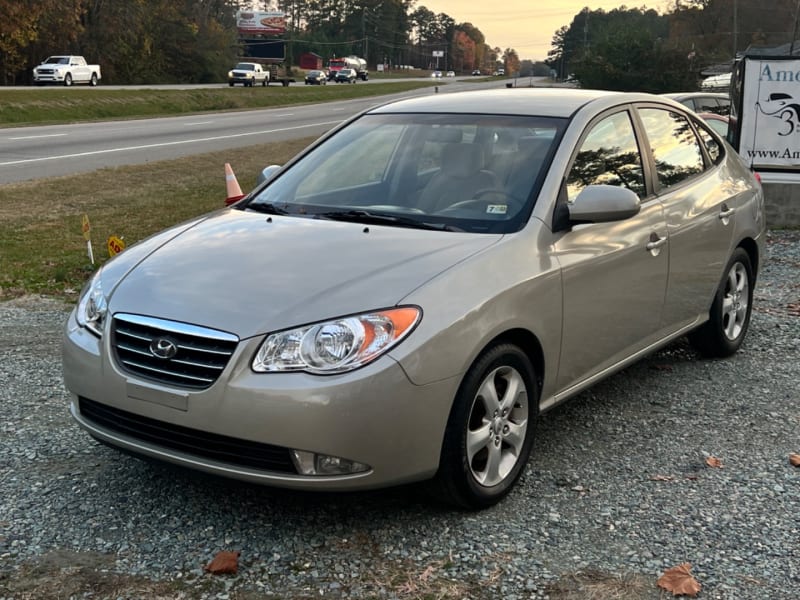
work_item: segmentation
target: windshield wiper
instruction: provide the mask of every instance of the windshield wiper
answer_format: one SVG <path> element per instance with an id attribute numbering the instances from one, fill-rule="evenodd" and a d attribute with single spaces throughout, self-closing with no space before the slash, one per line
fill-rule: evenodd
<path id="1" fill-rule="evenodd" d="M 424 222 L 410 217 L 374 213 L 364 210 L 347 210 L 345 211 L 334 211 L 318 213 L 314 215 L 315 218 L 370 224 L 374 224 L 443 231 L 463 231 L 462 229 L 445 224 Z"/>
<path id="2" fill-rule="evenodd" d="M 288 215 L 292 213 L 272 203 L 260 202 L 252 202 L 243 207 L 245 209 L 249 209 L 268 214 L 277 215 Z"/>

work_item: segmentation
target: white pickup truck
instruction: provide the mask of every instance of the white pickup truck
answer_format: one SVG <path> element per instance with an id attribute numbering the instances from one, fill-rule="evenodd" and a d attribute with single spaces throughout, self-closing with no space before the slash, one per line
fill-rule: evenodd
<path id="1" fill-rule="evenodd" d="M 33 69 L 33 80 L 36 85 L 41 85 L 49 83 L 67 86 L 82 83 L 96 86 L 101 78 L 100 66 L 96 64 L 87 64 L 83 56 L 67 55 L 49 57 L 39 65 Z"/>
<path id="2" fill-rule="evenodd" d="M 257 84 L 264 86 L 269 85 L 270 72 L 264 69 L 261 64 L 250 62 L 239 62 L 228 74 L 228 80 L 229 86 L 234 86 L 234 84 L 239 83 L 246 87 L 252 87 Z"/>

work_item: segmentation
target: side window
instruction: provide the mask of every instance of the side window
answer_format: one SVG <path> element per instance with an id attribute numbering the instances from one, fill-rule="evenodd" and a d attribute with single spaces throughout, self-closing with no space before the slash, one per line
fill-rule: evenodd
<path id="1" fill-rule="evenodd" d="M 685 116 L 667 109 L 641 108 L 639 112 L 648 137 L 655 162 L 658 180 L 662 187 L 671 187 L 704 170 L 704 164 L 700 144 Z"/>
<path id="2" fill-rule="evenodd" d="M 723 148 L 716 139 L 704 126 L 697 122 L 695 122 L 695 126 L 698 132 L 698 134 L 706 149 L 707 153 L 713 164 L 719 164 L 724 154 Z M 719 123 L 724 123 L 721 121 L 716 121 Z"/>
<path id="3" fill-rule="evenodd" d="M 573 202 L 579 193 L 587 186 L 601 184 L 625 187 L 633 191 L 642 199 L 646 194 L 641 155 L 628 112 L 620 112 L 603 119 L 592 126 L 582 143 L 567 177 L 567 187 L 568 201 Z"/>

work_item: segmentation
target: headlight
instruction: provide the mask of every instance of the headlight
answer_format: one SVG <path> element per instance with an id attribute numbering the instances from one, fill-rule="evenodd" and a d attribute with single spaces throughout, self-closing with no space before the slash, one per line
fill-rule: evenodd
<path id="1" fill-rule="evenodd" d="M 233 71 L 229 71 L 228 74 L 228 78 L 233 78 L 234 76 L 234 75 Z"/>
<path id="2" fill-rule="evenodd" d="M 322 322 L 269 335 L 260 348 L 253 361 L 252 368 L 257 372 L 285 372 L 304 371 L 316 374 L 329 374 L 346 372 L 364 366 L 400 342 L 414 327 L 421 317 L 421 310 L 416 307 L 402 307 L 394 309 L 383 310 Z"/>
<path id="3" fill-rule="evenodd" d="M 79 324 L 88 329 L 97 335 L 101 336 L 105 317 L 107 313 L 107 300 L 103 292 L 101 285 L 100 271 L 99 269 L 85 287 L 80 297 L 76 311 L 76 318 Z"/>

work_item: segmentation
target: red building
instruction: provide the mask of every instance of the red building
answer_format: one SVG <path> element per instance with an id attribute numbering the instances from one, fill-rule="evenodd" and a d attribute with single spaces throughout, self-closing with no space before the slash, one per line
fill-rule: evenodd
<path id="1" fill-rule="evenodd" d="M 323 61 L 321 56 L 312 52 L 308 52 L 301 55 L 299 59 L 299 67 L 303 69 L 312 70 L 321 70 L 323 66 Z"/>

